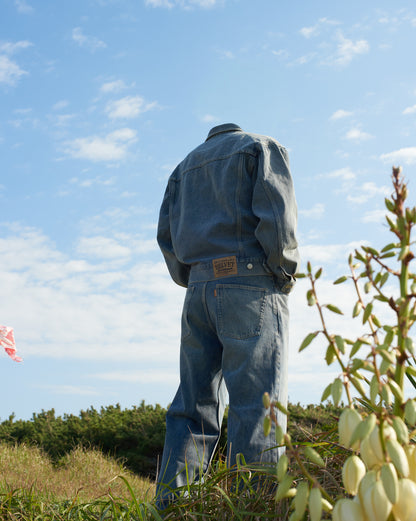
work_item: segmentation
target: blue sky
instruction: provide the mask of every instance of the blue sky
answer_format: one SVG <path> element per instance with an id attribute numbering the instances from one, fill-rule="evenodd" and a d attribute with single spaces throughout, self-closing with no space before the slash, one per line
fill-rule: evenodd
<path id="1" fill-rule="evenodd" d="M 412 0 L 361 2 L 250 0 L 50 0 L 3 0 L 0 7 L 0 271 L 1 303 L 0 324 L 14 327 L 18 351 L 25 361 L 19 365 L 1 353 L 1 420 L 13 413 L 23 418 L 52 407 L 60 414 L 117 403 L 126 408 L 144 401 L 168 405 L 178 384 L 179 320 L 184 291 L 170 281 L 155 239 L 158 213 L 168 176 L 185 154 L 204 140 L 211 126 L 231 121 L 250 131 L 272 135 L 288 148 L 299 208 L 299 236 L 302 258 L 324 268 L 321 294 L 350 313 L 353 296 L 347 286 L 333 290 L 332 281 L 347 271 L 347 254 L 363 242 L 381 246 L 390 241 L 383 223 L 383 199 L 390 191 L 391 166 L 400 163 L 413 189 L 416 158 L 416 73 L 412 54 L 416 44 L 416 8 Z M 293 402 L 316 403 L 336 368 L 326 369 L 320 344 L 298 355 L 298 347 L 305 334 L 319 327 L 316 314 L 305 305 L 306 284 L 301 280 L 291 297 L 291 340 L 289 397 Z M 355 330 L 349 319 L 332 318 L 332 326 L 341 332 Z"/>

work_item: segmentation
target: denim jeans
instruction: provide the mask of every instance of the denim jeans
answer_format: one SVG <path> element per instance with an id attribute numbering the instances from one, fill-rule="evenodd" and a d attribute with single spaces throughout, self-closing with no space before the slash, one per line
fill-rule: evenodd
<path id="1" fill-rule="evenodd" d="M 242 453 L 247 462 L 277 462 L 280 449 L 274 448 L 274 435 L 265 438 L 263 431 L 263 422 L 265 411 L 262 405 L 262 394 L 267 391 L 273 399 L 287 404 L 288 296 L 279 289 L 276 278 L 268 274 L 226 277 L 222 279 L 194 281 L 190 281 L 183 306 L 180 360 L 180 385 L 166 416 L 166 437 L 156 493 L 160 507 L 173 496 L 173 489 L 202 478 L 210 463 L 219 439 L 221 425 L 225 408 L 226 390 L 229 396 L 227 465 L 235 465 L 237 453 Z M 278 422 L 286 429 L 286 417 L 278 412 Z"/>

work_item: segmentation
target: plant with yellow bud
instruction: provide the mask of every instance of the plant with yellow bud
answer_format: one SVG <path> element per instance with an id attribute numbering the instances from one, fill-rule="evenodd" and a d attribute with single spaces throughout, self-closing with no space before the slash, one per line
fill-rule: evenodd
<path id="1" fill-rule="evenodd" d="M 317 290 L 318 281 L 322 275 L 322 267 L 316 271 L 307 263 L 307 273 L 298 276 L 309 279 L 311 286 L 307 293 L 307 302 L 318 309 L 322 327 L 306 336 L 300 347 L 300 351 L 304 350 L 318 337 L 325 338 L 327 345 L 324 357 L 327 365 L 338 364 L 340 373 L 323 391 L 322 402 L 331 398 L 335 405 L 339 405 L 345 396 L 347 403 L 339 417 L 337 446 L 344 447 L 347 455 L 342 468 L 342 484 L 344 496 L 331 497 L 320 480 L 313 473 L 313 468 L 325 468 L 325 460 L 320 453 L 321 444 L 306 443 L 294 447 L 289 434 L 276 424 L 276 444 L 286 447 L 286 454 L 278 467 L 279 483 L 277 500 L 293 495 L 291 521 L 306 519 L 307 510 L 312 521 L 331 518 L 336 521 L 416 521 L 416 396 L 405 396 L 409 388 L 416 392 L 416 352 L 411 330 L 416 322 L 416 275 L 412 270 L 415 257 L 411 235 L 416 222 L 416 208 L 405 207 L 408 191 L 400 168 L 392 168 L 393 195 L 385 200 L 387 210 L 386 221 L 395 239 L 380 250 L 365 245 L 350 255 L 348 261 L 350 273 L 337 279 L 335 285 L 351 281 L 357 296 L 352 312 L 352 319 L 361 321 L 363 333 L 354 340 L 331 332 L 327 326 L 326 313 L 344 314 L 341 309 L 331 304 L 321 303 Z M 283 407 L 265 395 L 264 405 L 268 412 L 265 421 L 265 433 L 270 432 L 272 423 L 277 423 L 274 409 Z M 392 322 L 382 324 L 379 311 L 383 306 L 389 308 Z M 297 464 L 301 476 L 300 481 L 288 473 L 291 466 Z M 405 387 L 406 380 L 411 384 Z"/>

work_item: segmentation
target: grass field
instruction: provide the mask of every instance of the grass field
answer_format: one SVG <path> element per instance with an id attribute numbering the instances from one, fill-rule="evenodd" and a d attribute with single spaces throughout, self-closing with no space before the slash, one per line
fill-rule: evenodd
<path id="1" fill-rule="evenodd" d="M 26 445 L 10 445 L 3 443 L 0 448 L 0 521 L 53 521 L 74 520 L 78 521 L 107 520 L 161 520 L 161 516 L 154 507 L 153 501 L 155 489 L 155 482 L 136 475 L 124 468 L 123 464 L 97 450 L 78 448 L 65 456 L 56 464 L 39 448 Z M 253 478 L 252 470 L 242 466 L 231 474 L 220 459 L 203 483 L 191 486 L 175 505 L 165 510 L 163 519 L 178 520 L 230 520 L 259 521 L 267 519 L 289 520 L 289 500 L 276 503 L 274 499 L 276 480 L 274 475 L 265 475 L 261 487 Z M 328 466 L 322 471 L 316 469 L 325 485 L 330 488 L 333 480 L 335 497 L 340 491 L 335 486 L 339 481 L 338 476 L 343 456 L 330 442 L 336 429 L 337 410 L 331 407 L 309 407 L 291 406 L 289 429 L 296 443 L 318 443 L 328 447 L 322 451 Z M 294 477 L 299 470 L 293 467 Z M 240 484 L 236 491 L 236 481 Z"/>

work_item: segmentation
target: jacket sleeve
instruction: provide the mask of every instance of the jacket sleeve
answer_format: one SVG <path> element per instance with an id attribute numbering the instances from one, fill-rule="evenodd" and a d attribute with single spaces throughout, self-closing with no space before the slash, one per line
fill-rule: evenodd
<path id="1" fill-rule="evenodd" d="M 299 268 L 299 256 L 296 237 L 297 215 L 297 206 L 295 198 L 294 188 L 289 166 L 287 151 L 275 141 L 271 139 L 262 144 L 258 157 L 257 174 L 254 186 L 252 207 L 254 213 L 259 220 L 255 232 L 256 237 L 265 252 L 268 267 L 277 278 L 281 289 L 285 293 L 289 293 L 296 282 L 294 276 Z"/>
<path id="2" fill-rule="evenodd" d="M 181 263 L 177 258 L 174 251 L 171 235 L 169 210 L 170 204 L 170 197 L 169 184 L 168 184 L 160 210 L 157 235 L 157 241 L 164 257 L 170 274 L 175 283 L 183 287 L 187 287 L 189 278 L 190 266 L 186 264 Z"/>

